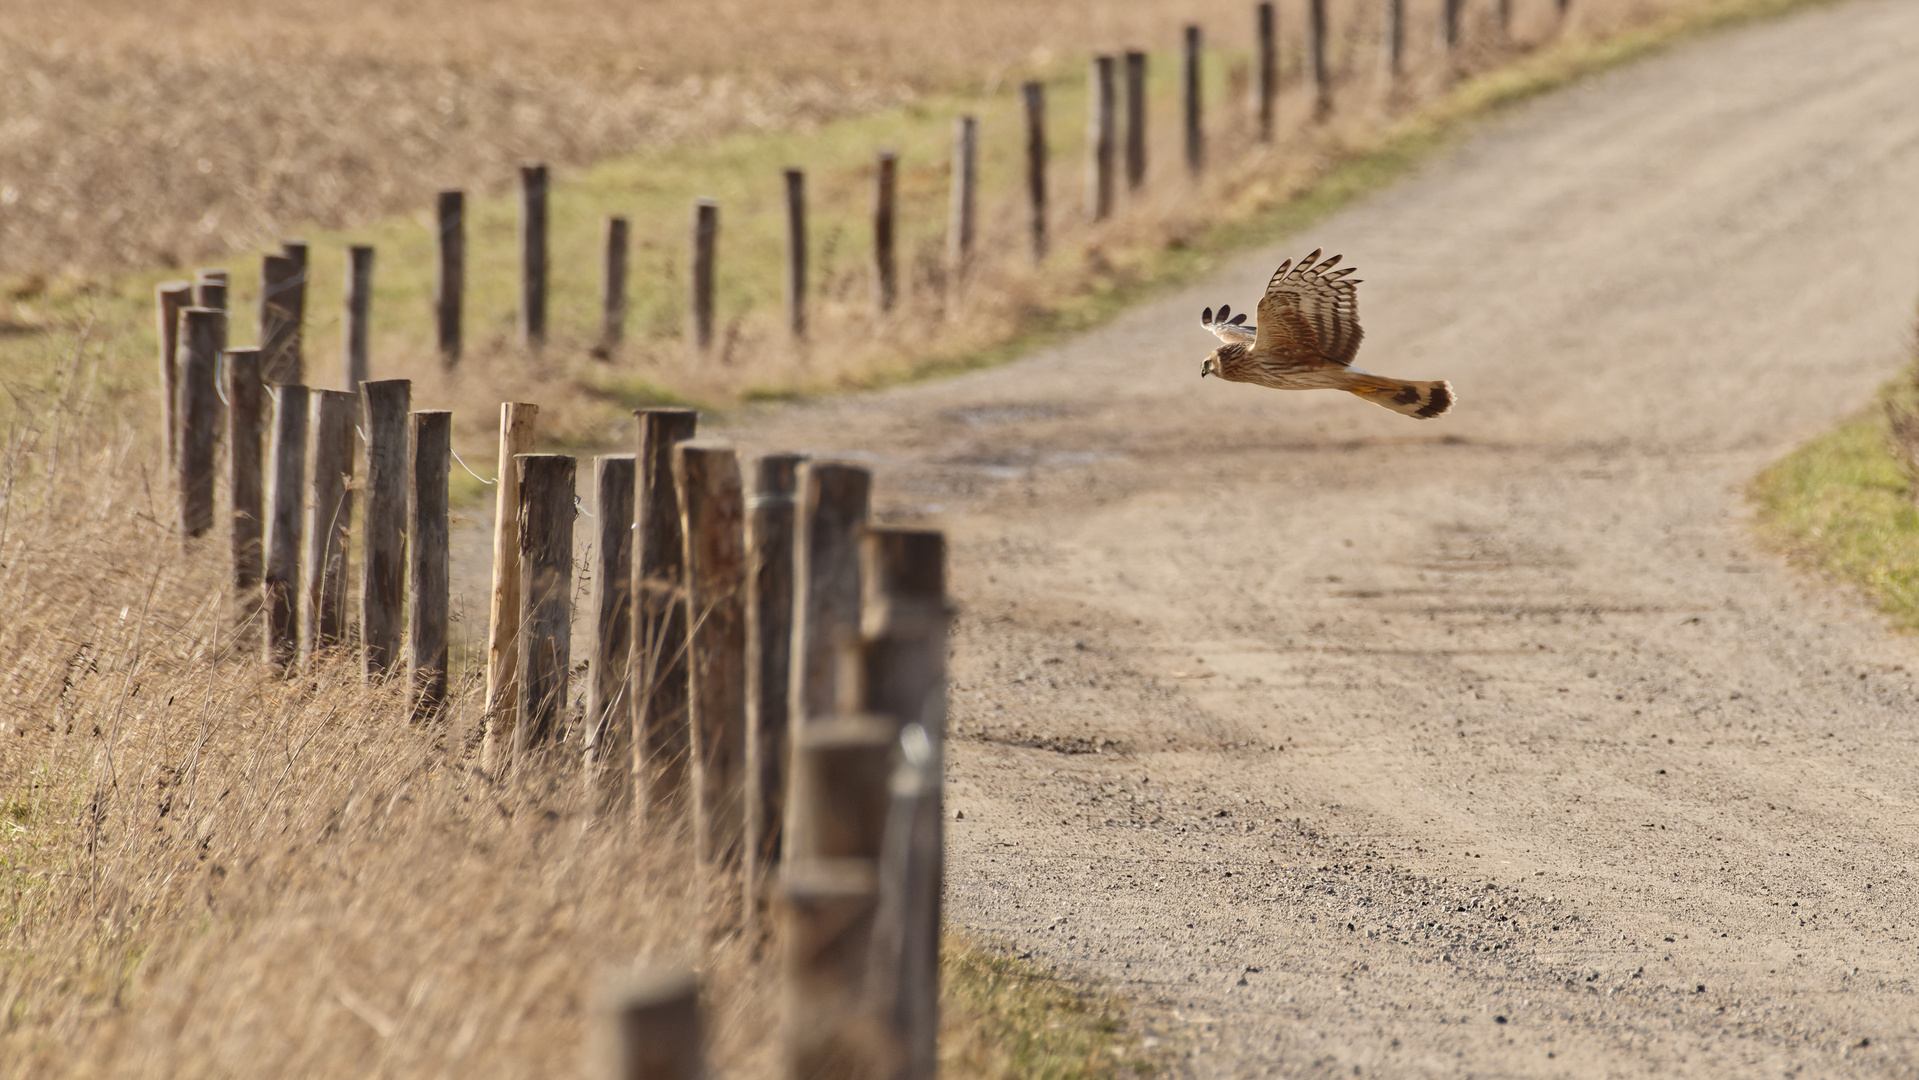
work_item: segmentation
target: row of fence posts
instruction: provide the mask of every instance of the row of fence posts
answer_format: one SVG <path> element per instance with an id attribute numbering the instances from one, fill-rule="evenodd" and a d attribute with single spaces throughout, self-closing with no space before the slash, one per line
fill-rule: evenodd
<path id="1" fill-rule="evenodd" d="M 857 466 L 773 452 L 745 462 L 733 447 L 696 439 L 697 413 L 679 408 L 640 409 L 634 453 L 593 460 L 593 552 L 584 715 L 571 723 L 576 458 L 533 452 L 538 409 L 530 403 L 503 404 L 481 769 L 503 776 L 542 756 L 579 752 L 597 809 L 686 823 L 701 881 L 740 880 L 738 896 L 706 898 L 710 932 L 763 936 L 777 913 L 786 991 L 788 1074 L 931 1077 L 937 1009 L 946 600 L 944 538 L 937 532 L 868 526 L 871 474 Z M 262 347 L 227 348 L 222 278 L 212 271 L 185 288 L 161 287 L 158 306 L 174 327 L 179 415 L 165 437 L 177 459 L 181 531 L 193 545 L 214 529 L 217 449 L 224 442 L 233 591 L 268 663 L 297 671 L 324 653 L 355 649 L 367 680 L 404 676 L 408 710 L 417 721 L 433 718 L 447 698 L 450 412 L 413 410 L 406 380 L 362 381 L 358 394 L 264 382 Z M 349 625 L 347 542 L 358 492 L 363 499 L 357 635 Z M 627 1012 L 685 1005 L 627 999 Z M 635 1019 L 621 1030 L 656 1031 Z"/>
<path id="2" fill-rule="evenodd" d="M 1119 178 L 1134 193 L 1143 188 L 1147 174 L 1147 53 L 1095 56 L 1089 74 L 1086 216 L 1098 222 L 1116 210 Z M 263 376 L 268 383 L 305 384 L 300 353 L 307 269 L 307 245 L 290 241 L 281 252 L 264 256 L 258 325 Z M 537 350 L 547 338 L 550 172 L 545 164 L 529 163 L 520 168 L 518 241 L 520 256 L 519 334 L 523 346 Z M 436 199 L 434 318 L 439 354 L 449 368 L 461 358 L 466 263 L 465 192 L 448 189 Z M 977 216 L 978 122 L 972 115 L 956 120 L 952 158 L 947 253 L 949 280 L 960 288 L 973 261 Z M 694 205 L 690 243 L 686 338 L 695 354 L 708 352 L 714 344 L 719 205 L 704 198 Z M 897 233 L 897 156 L 883 149 L 876 159 L 873 201 L 872 304 L 880 317 L 894 310 L 900 297 Z M 1030 254 L 1037 264 L 1049 251 L 1048 146 L 1044 83 L 1022 84 Z M 350 390 L 369 378 L 368 348 L 374 248 L 354 245 L 348 253 L 341 381 Z M 804 171 L 793 167 L 784 171 L 786 228 L 785 304 L 787 329 L 796 340 L 807 334 L 807 233 Z M 593 355 L 609 358 L 624 338 L 631 236 L 628 218 L 612 217 L 605 222 L 600 328 Z M 1274 3 L 1255 4 L 1251 105 L 1261 143 L 1275 141 L 1279 87 L 1278 22 Z M 1202 84 L 1203 34 L 1199 25 L 1184 30 L 1180 87 L 1185 166 L 1194 178 L 1205 170 L 1206 148 Z M 1308 0 L 1305 39 L 1315 121 L 1325 121 L 1334 112 L 1334 76 L 1329 56 L 1327 0 Z M 1385 63 L 1395 81 L 1403 75 L 1406 39 L 1405 0 L 1386 0 Z M 1438 36 L 1449 56 L 1461 46 L 1464 0 L 1443 0 Z M 179 306 L 202 303 L 201 283 L 167 283 Z M 162 358 L 172 358 L 173 317 L 162 305 Z M 1513 0 L 1496 0 L 1499 33 L 1509 35 Z M 181 397 L 173 382 L 165 383 L 169 431 L 177 430 L 170 412 Z M 1571 0 L 1552 0 L 1563 21 Z"/>

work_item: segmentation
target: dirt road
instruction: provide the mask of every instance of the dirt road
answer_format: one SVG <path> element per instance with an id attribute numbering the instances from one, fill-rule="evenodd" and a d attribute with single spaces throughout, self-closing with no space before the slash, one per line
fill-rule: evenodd
<path id="1" fill-rule="evenodd" d="M 1912 639 L 1894 638 L 1860 602 L 1754 549 L 1742 485 L 1786 448 L 1861 406 L 1904 359 L 1919 275 L 1919 4 L 1863 0 L 1706 40 L 1521 109 L 1400 186 L 1103 330 L 1012 366 L 949 382 L 736 420 L 741 441 L 873 460 L 887 517 L 949 528 L 960 622 L 953 672 L 951 915 L 1143 1000 L 1194 1075 L 1911 1075 L 1918 1070 L 1919 774 Z M 1344 395 L 1279 393 L 1199 379 L 1202 304 L 1247 307 L 1279 258 L 1322 245 L 1361 267 L 1366 368 L 1454 382 L 1461 404 L 1451 418 L 1415 423 Z"/>

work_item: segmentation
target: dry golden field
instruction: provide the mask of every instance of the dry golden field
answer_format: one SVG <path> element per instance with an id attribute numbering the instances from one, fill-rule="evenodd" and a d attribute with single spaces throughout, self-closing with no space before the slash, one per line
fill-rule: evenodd
<path id="1" fill-rule="evenodd" d="M 457 444 L 483 462 L 498 400 L 537 400 L 551 441 L 604 446 L 628 406 L 672 397 L 718 403 L 873 382 L 978 362 L 1016 341 L 1096 320 L 1129 295 L 1197 267 L 1245 221 L 1270 230 L 1393 175 L 1453 117 L 1604 61 L 1615 35 L 1738 5 L 1697 0 L 1578 0 L 1563 24 L 1551 0 L 1514 0 L 1511 40 L 1497 35 L 1495 0 L 1469 0 L 1461 72 L 1523 71 L 1519 80 L 1456 83 L 1433 38 L 1437 0 L 1410 0 L 1409 75 L 1395 93 L 1379 60 L 1380 4 L 1332 0 L 1339 112 L 1314 125 L 1300 79 L 1304 0 L 1282 0 L 1282 139 L 1256 145 L 1244 106 L 1250 3 L 823 0 L 780 5 L 662 0 L 638 8 L 602 0 L 414 3 L 124 0 L 52 5 L 0 0 L 0 377 L 9 391 L 0 474 L 0 965 L 0 1076 L 575 1075 L 595 980 L 630 961 L 692 962 L 693 891 L 668 840 L 591 819 L 564 764 L 506 785 L 475 768 L 471 685 L 431 730 L 401 724 L 394 696 L 331 668 L 292 683 L 270 675 L 237 646 L 216 543 L 183 555 L 153 448 L 151 284 L 198 263 L 234 267 L 236 313 L 250 310 L 259 247 L 297 230 L 316 242 L 310 382 L 335 382 L 340 246 L 380 244 L 376 375 L 415 377 L 417 406 L 458 410 Z M 521 158 L 556 163 L 554 336 L 533 362 L 512 343 L 511 277 L 475 275 L 465 367 L 446 377 L 426 339 L 427 235 L 419 214 L 442 185 L 500 196 Z M 1112 221 L 1094 227 L 1080 213 L 1084 59 L 1092 52 L 1136 45 L 1154 49 L 1153 175 Z M 709 192 L 728 199 L 720 355 L 693 364 L 678 340 L 686 203 Z M 766 965 L 731 944 L 705 957 L 721 1074 L 760 1075 L 771 1055 Z M 814 173 L 817 313 L 809 342 L 789 344 L 779 330 L 777 168 L 806 154 Z M 1021 248 L 1013 90 L 1032 77 L 1054 93 L 1055 256 L 1034 268 Z M 963 290 L 951 289 L 941 259 L 949 122 L 969 110 L 985 124 L 982 262 Z M 870 315 L 863 217 L 872 151 L 900 148 L 908 298 L 887 321 Z M 633 213 L 636 232 L 632 340 L 610 363 L 589 359 L 599 218 Z M 1195 187 L 1177 165 L 1172 46 L 1188 20 L 1208 26 L 1211 170 Z M 472 259 L 510 264 L 513 209 L 499 196 L 475 206 Z M 955 1075 L 1040 1075 L 979 1049 L 996 1041 L 983 1021 L 957 1033 Z M 1385 134 L 1410 121 L 1426 134 L 1396 145 Z"/>

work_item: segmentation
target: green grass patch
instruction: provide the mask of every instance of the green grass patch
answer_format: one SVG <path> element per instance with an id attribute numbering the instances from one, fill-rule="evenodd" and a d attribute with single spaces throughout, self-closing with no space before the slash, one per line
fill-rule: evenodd
<path id="1" fill-rule="evenodd" d="M 1145 1075 L 1155 1072 L 1156 1059 L 1129 1025 L 1126 1008 L 1118 998 L 1065 979 L 1038 965 L 961 936 L 947 936 L 943 959 L 941 1058 L 943 1075 L 971 1080 L 1084 1080 Z"/>

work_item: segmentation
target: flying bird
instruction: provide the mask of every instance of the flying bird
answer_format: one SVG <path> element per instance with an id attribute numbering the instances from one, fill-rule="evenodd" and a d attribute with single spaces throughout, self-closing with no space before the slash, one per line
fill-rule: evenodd
<path id="1" fill-rule="evenodd" d="M 1363 335 L 1357 316 L 1356 286 L 1361 282 L 1347 278 L 1355 268 L 1335 269 L 1342 256 L 1322 259 L 1318 248 L 1296 264 L 1288 259 L 1274 273 L 1258 306 L 1256 327 L 1245 327 L 1246 313 L 1233 316 L 1229 305 L 1203 311 L 1201 324 L 1223 342 L 1203 362 L 1201 374 L 1286 390 L 1334 389 L 1347 391 L 1396 412 L 1422 419 L 1444 415 L 1455 401 L 1448 381 L 1409 381 L 1375 375 L 1352 366 Z"/>

